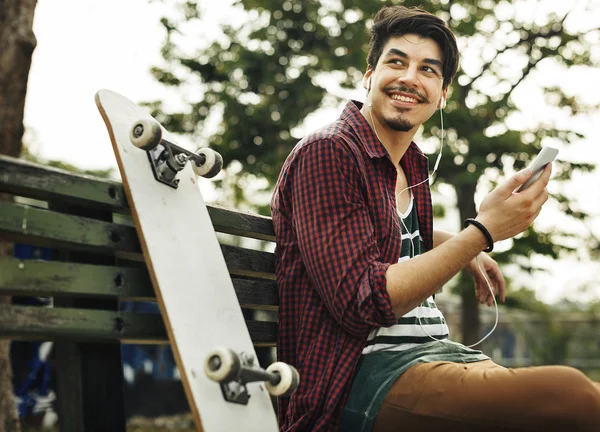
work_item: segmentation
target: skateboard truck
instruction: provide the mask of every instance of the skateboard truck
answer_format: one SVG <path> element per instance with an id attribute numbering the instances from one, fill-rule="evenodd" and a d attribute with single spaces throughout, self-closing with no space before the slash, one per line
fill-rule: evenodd
<path id="1" fill-rule="evenodd" d="M 162 138 L 162 129 L 158 122 L 152 119 L 143 119 L 134 123 L 130 131 L 130 139 L 133 145 L 147 152 L 148 157 L 156 180 L 176 189 L 180 180 L 176 178 L 178 172 L 184 168 L 188 160 L 192 160 L 192 167 L 195 174 L 202 177 L 211 178 L 218 174 L 222 168 L 223 162 L 221 155 L 210 148 L 201 148 L 194 153 Z"/>
<path id="2" fill-rule="evenodd" d="M 230 402 L 246 405 L 250 397 L 246 384 L 253 382 L 264 382 L 269 393 L 273 396 L 289 396 L 296 390 L 299 384 L 299 374 L 295 368 L 283 362 L 276 362 L 272 364 L 265 370 L 256 365 L 252 354 L 243 352 L 238 354 L 225 347 L 216 347 L 207 354 L 204 366 L 205 373 L 212 380 L 220 384 L 224 399 Z"/>

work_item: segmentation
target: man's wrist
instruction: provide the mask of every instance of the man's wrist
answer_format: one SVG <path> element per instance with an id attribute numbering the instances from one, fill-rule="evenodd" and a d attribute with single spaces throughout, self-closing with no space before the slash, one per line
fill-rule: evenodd
<path id="1" fill-rule="evenodd" d="M 477 229 L 483 237 L 485 241 L 486 247 L 481 249 L 485 252 L 492 252 L 494 245 L 494 241 L 490 233 L 484 224 L 476 219 L 469 218 L 464 221 L 463 228 L 473 227 Z"/>

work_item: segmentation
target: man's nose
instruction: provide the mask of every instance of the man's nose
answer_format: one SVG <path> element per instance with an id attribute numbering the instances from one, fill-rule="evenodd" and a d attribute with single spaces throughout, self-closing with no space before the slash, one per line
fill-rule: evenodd
<path id="1" fill-rule="evenodd" d="M 407 68 L 402 72 L 398 78 L 398 80 L 408 86 L 416 86 L 418 82 L 419 77 L 418 76 L 418 68 L 412 65 Z"/>

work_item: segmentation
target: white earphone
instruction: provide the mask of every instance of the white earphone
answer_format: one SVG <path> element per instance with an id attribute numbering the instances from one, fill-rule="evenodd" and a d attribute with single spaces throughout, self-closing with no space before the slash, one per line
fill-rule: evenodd
<path id="1" fill-rule="evenodd" d="M 425 182 L 429 181 L 438 168 L 441 160 L 444 143 L 444 129 L 443 114 L 442 110 L 446 107 L 446 97 L 442 95 L 439 102 L 441 126 L 440 149 L 432 172 L 428 177 L 428 178 L 414 185 L 407 187 L 398 194 L 397 196 L 402 194 L 405 190 L 409 190 Z M 479 344 L 489 337 L 496 329 L 498 322 L 499 314 L 498 307 L 493 289 L 487 275 L 482 268 L 478 257 L 476 257 L 476 262 L 479 270 L 485 280 L 490 291 L 495 305 L 496 319 L 493 328 L 480 340 L 476 343 L 467 347 L 471 348 Z M 433 337 L 423 326 L 417 308 L 417 318 L 419 325 L 424 332 L 432 339 L 439 342 L 444 343 L 444 341 Z M 373 125 L 373 129 L 377 138 L 381 141 L 378 134 L 372 119 L 372 113 L 369 111 Z M 371 77 L 368 78 L 367 85 L 367 92 L 370 92 L 371 86 Z M 410 237 L 411 245 L 414 252 L 414 244 L 412 239 Z M 372 107 L 371 99 L 369 98 L 368 106 Z M 407 231 L 404 221 L 400 218 L 401 222 Z"/>

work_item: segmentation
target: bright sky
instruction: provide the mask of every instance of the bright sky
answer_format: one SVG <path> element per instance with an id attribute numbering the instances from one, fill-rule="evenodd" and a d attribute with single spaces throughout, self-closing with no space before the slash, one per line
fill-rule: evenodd
<path id="1" fill-rule="evenodd" d="M 150 67 L 161 63 L 160 48 L 164 33 L 159 23 L 160 18 L 168 13 L 167 2 L 149 2 L 142 0 L 40 0 L 36 10 L 34 29 L 38 42 L 33 58 L 25 109 L 26 141 L 42 158 L 62 160 L 83 168 L 117 167 L 106 129 L 94 103 L 94 93 L 101 88 L 114 90 L 136 102 L 155 99 L 176 100 L 170 91 L 157 84 L 149 72 Z M 541 299 L 553 302 L 564 296 L 584 301 L 590 298 L 600 299 L 600 284 L 592 283 L 593 289 L 587 294 L 577 293 L 574 287 L 600 279 L 600 264 L 571 259 L 548 264 L 549 272 L 529 278 L 528 285 L 536 291 Z M 577 197 L 582 208 L 596 215 L 595 232 L 600 235 L 600 206 L 598 200 L 600 173 L 579 177 L 565 189 L 569 195 Z M 600 116 L 576 126 L 586 132 L 590 139 L 558 155 L 567 159 L 586 160 L 600 165 L 600 133 L 596 130 L 600 120 Z M 574 93 L 583 94 L 589 100 L 600 101 L 600 87 L 592 83 L 599 83 L 600 74 L 580 73 L 569 75 L 568 86 Z M 532 110 L 527 114 L 532 118 L 543 116 L 543 101 L 536 93 L 523 91 L 519 97 L 523 104 Z M 549 209 L 540 216 L 540 224 L 562 223 L 562 213 Z M 563 79 L 558 71 L 548 71 L 538 75 L 537 79 L 555 81 Z M 337 113 L 331 110 L 327 112 L 329 122 L 337 117 Z M 322 114 L 317 122 L 326 122 Z M 220 9 L 221 17 L 228 11 Z"/>
<path id="2" fill-rule="evenodd" d="M 137 102 L 159 96 L 165 93 L 148 72 L 150 65 L 159 63 L 160 58 L 159 47 L 164 34 L 159 23 L 161 5 L 139 0 L 100 0 L 89 1 L 67 0 L 41 0 L 37 6 L 34 23 L 34 29 L 38 42 L 33 58 L 29 81 L 25 114 L 26 127 L 33 132 L 32 140 L 27 140 L 43 158 L 64 160 L 82 168 L 102 168 L 117 166 L 106 130 L 94 102 L 94 95 L 100 88 L 107 88 L 118 92 Z"/>

